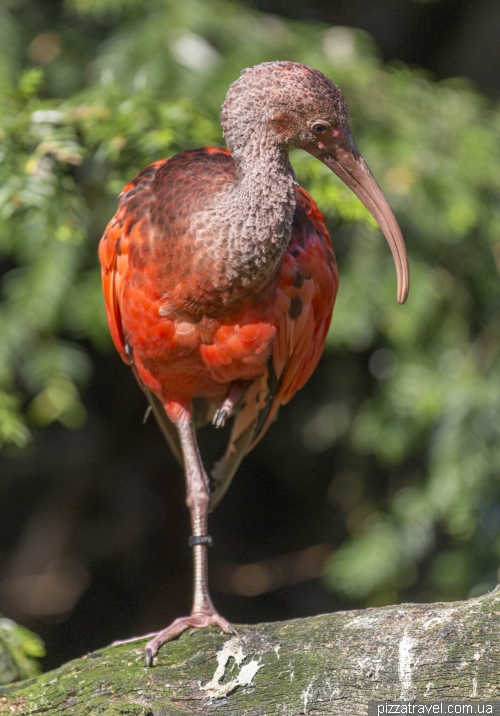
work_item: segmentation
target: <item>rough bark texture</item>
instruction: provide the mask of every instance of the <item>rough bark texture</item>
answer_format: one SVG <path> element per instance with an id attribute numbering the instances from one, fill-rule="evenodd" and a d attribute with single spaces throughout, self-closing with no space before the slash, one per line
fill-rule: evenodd
<path id="1" fill-rule="evenodd" d="M 188 633 L 161 649 L 154 668 L 146 669 L 144 665 L 144 641 L 102 649 L 35 679 L 0 688 L 0 714 L 20 714 L 88 716 L 186 716 L 190 714 L 297 716 L 301 714 L 366 714 L 369 700 L 500 699 L 500 592 L 499 588 L 486 596 L 460 603 L 413 604 L 332 614 L 286 622 L 239 627 L 239 637 L 227 637 L 213 628 Z"/>

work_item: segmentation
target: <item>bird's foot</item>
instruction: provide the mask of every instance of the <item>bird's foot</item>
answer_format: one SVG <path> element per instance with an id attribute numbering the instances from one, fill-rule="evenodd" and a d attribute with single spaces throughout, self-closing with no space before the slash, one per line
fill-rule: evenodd
<path id="1" fill-rule="evenodd" d="M 222 405 L 218 408 L 216 410 L 212 419 L 212 423 L 216 428 L 220 428 L 224 426 L 227 420 L 232 414 L 234 406 L 230 400 L 226 399 Z"/>
<path id="2" fill-rule="evenodd" d="M 219 626 L 222 631 L 227 634 L 235 634 L 237 633 L 233 626 L 224 618 L 216 612 L 210 614 L 202 613 L 194 613 L 189 616 L 177 618 L 165 629 L 160 632 L 152 639 L 147 644 L 145 650 L 146 665 L 151 666 L 154 658 L 158 652 L 159 648 L 167 642 L 174 639 L 189 628 L 203 628 L 209 626 Z"/>
<path id="3" fill-rule="evenodd" d="M 223 427 L 228 419 L 232 416 L 236 405 L 240 399 L 244 391 L 248 384 L 248 382 L 240 381 L 236 381 L 232 386 L 227 397 L 225 399 L 216 410 L 212 419 L 212 424 L 217 428 Z"/>
<path id="4" fill-rule="evenodd" d="M 147 634 L 135 637 L 127 638 L 129 639 L 117 640 L 113 641 L 110 646 L 117 646 L 130 643 L 154 636 L 155 636 L 156 632 L 152 632 Z"/>

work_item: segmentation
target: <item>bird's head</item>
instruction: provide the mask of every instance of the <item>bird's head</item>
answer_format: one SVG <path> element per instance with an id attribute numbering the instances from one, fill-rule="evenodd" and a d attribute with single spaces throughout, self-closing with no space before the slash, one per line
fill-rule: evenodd
<path id="1" fill-rule="evenodd" d="M 264 63 L 243 71 L 240 77 L 229 89 L 221 114 L 223 130 L 232 151 L 243 153 L 252 136 L 262 138 L 284 149 L 299 148 L 306 151 L 324 163 L 355 193 L 378 223 L 388 242 L 395 262 L 398 285 L 398 302 L 405 303 L 409 288 L 409 269 L 405 243 L 396 219 L 385 197 L 353 141 L 349 128 L 347 106 L 340 90 L 328 77 L 316 69 L 294 62 L 280 61 Z"/>

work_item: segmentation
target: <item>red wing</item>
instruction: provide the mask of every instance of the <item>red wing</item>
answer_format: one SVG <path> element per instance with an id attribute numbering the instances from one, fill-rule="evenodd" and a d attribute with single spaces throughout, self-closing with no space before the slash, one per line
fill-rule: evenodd
<path id="1" fill-rule="evenodd" d="M 123 278 L 128 264 L 128 254 L 118 253 L 121 248 L 123 233 L 116 215 L 108 225 L 99 245 L 99 258 L 101 265 L 101 272 L 107 319 L 111 335 L 116 348 L 125 362 L 129 363 L 125 348 L 125 341 L 122 328 L 119 299 L 121 294 Z"/>
<path id="2" fill-rule="evenodd" d="M 120 201 L 117 212 L 108 225 L 100 242 L 98 255 L 101 266 L 101 273 L 107 318 L 112 338 L 115 345 L 122 358 L 127 364 L 131 362 L 127 353 L 121 318 L 120 302 L 124 277 L 128 267 L 128 261 L 130 242 L 130 227 L 134 220 L 133 212 L 130 211 L 129 203 L 136 193 L 138 187 L 141 188 L 141 184 L 147 184 L 155 174 L 157 169 L 169 160 L 165 159 L 153 163 L 144 169 L 132 182 L 125 186 L 120 195 Z"/>
<path id="3" fill-rule="evenodd" d="M 276 334 L 266 373 L 251 383 L 243 395 L 241 407 L 234 420 L 226 453 L 210 472 L 211 484 L 211 511 L 215 508 L 226 492 L 243 457 L 263 437 L 281 404 L 287 403 L 299 389 L 303 387 L 316 367 L 321 355 L 328 330 L 338 287 L 338 273 L 330 237 L 322 215 L 307 192 L 298 186 L 297 191 L 297 206 L 294 218 L 291 240 L 284 258 L 279 284 L 275 296 L 277 308 Z"/>
<path id="4" fill-rule="evenodd" d="M 291 240 L 284 258 L 279 285 L 276 296 L 280 312 L 267 383 L 269 394 L 266 402 L 271 400 L 265 419 L 256 433 L 252 447 L 261 439 L 272 421 L 280 405 L 288 402 L 298 390 L 305 385 L 319 362 L 330 323 L 338 286 L 338 272 L 330 237 L 323 217 L 310 195 L 299 186 L 297 192 L 297 207 L 294 220 Z"/>

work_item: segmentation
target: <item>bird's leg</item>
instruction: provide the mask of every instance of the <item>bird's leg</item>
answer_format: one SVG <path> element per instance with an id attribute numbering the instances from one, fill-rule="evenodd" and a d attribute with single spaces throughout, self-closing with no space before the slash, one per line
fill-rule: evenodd
<path id="1" fill-rule="evenodd" d="M 207 550 L 211 543 L 211 538 L 207 533 L 210 494 L 208 478 L 203 467 L 197 445 L 195 432 L 191 418 L 177 425 L 184 458 L 187 486 L 187 494 L 186 503 L 190 511 L 193 536 L 189 540 L 193 549 L 194 567 L 194 598 L 190 616 L 178 618 L 168 627 L 156 635 L 146 646 L 146 664 L 150 666 L 161 645 L 173 639 L 189 628 L 197 628 L 213 625 L 219 626 L 227 634 L 236 633 L 231 624 L 218 614 L 210 598 L 208 587 L 208 571 Z"/>
<path id="2" fill-rule="evenodd" d="M 232 385 L 228 394 L 224 401 L 219 405 L 214 414 L 212 420 L 212 424 L 217 428 L 223 427 L 228 419 L 233 413 L 235 407 L 248 384 L 248 381 L 235 381 Z"/>

